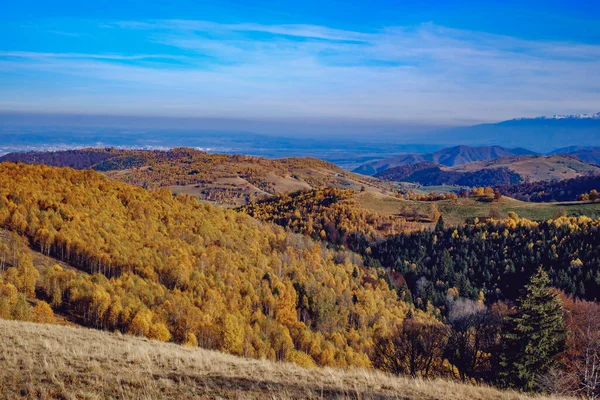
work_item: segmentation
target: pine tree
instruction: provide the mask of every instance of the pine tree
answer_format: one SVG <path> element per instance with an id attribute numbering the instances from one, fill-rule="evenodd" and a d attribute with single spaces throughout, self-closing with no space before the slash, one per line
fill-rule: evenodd
<path id="1" fill-rule="evenodd" d="M 444 216 L 440 215 L 437 221 L 435 228 L 436 231 L 443 231 L 444 229 L 444 222 L 443 217 Z"/>
<path id="2" fill-rule="evenodd" d="M 499 377 L 501 385 L 519 388 L 529 391 L 533 389 L 536 376 L 543 374 L 549 370 L 555 362 L 554 356 L 564 351 L 567 333 L 565 323 L 563 319 L 563 309 L 562 302 L 547 286 L 550 281 L 547 274 L 541 268 L 531 279 L 518 303 L 515 313 L 507 318 L 503 333 L 502 350 L 500 356 L 500 368 Z"/>

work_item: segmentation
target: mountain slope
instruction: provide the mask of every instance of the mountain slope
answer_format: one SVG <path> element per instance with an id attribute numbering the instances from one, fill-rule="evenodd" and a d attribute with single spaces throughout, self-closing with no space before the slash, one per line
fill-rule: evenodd
<path id="1" fill-rule="evenodd" d="M 367 175 L 374 175 L 382 172 L 387 169 L 407 165 L 414 164 L 426 161 L 432 163 L 451 167 L 465 164 L 476 161 L 489 160 L 504 157 L 533 154 L 531 151 L 519 148 L 509 149 L 497 146 L 490 146 L 474 147 L 462 145 L 443 149 L 435 152 L 420 155 L 418 154 L 409 154 L 383 160 L 371 162 L 363 165 L 354 170 L 353 172 L 360 173 Z"/>
<path id="2" fill-rule="evenodd" d="M 568 151 L 563 151 L 557 154 L 565 154 L 565 153 L 578 158 L 583 161 L 594 164 L 600 165 L 600 147 L 591 147 L 589 148 L 580 148 L 572 149 Z"/>
<path id="3" fill-rule="evenodd" d="M 556 149 L 547 153 L 548 155 L 563 154 L 571 154 L 580 151 L 595 150 L 600 149 L 600 147 L 590 146 L 567 146 L 569 147 L 564 147 Z"/>
<path id="4" fill-rule="evenodd" d="M 83 325 L 220 350 L 244 356 L 277 360 L 302 360 L 306 363 L 345 367 L 370 365 L 370 350 L 376 327 L 391 326 L 402 321 L 409 308 L 383 280 L 384 270 L 364 267 L 361 258 L 346 251 L 328 250 L 312 240 L 288 233 L 278 226 L 262 223 L 236 211 L 204 204 L 187 195 L 174 196 L 166 189 L 151 191 L 111 180 L 95 171 L 9 163 L 0 163 L 0 226 L 24 236 L 41 251 L 69 263 L 75 269 L 57 268 L 36 277 L 33 261 L 28 263 L 21 276 L 0 270 L 0 279 L 7 279 L 7 284 L 29 282 L 28 298 L 45 300 L 61 313 L 70 314 Z M 0 260 L 13 253 L 0 247 Z"/>
<path id="5" fill-rule="evenodd" d="M 291 364 L 245 359 L 207 350 L 190 348 L 79 328 L 0 320 L 0 355 L 0 390 L 5 398 L 75 398 L 200 399 L 221 398 L 244 399 L 270 398 L 287 399 L 320 399 L 324 398 L 359 399 L 377 399 L 516 400 L 532 398 L 522 394 L 440 380 L 426 381 L 402 377 L 395 377 L 373 371 L 359 370 L 305 369 Z M 545 397 L 534 397 L 539 400 Z"/>
<path id="6" fill-rule="evenodd" d="M 204 200 L 225 204 L 239 205 L 268 195 L 303 189 L 333 187 L 358 190 L 363 186 L 368 190 L 382 190 L 381 185 L 375 180 L 353 174 L 325 161 L 311 158 L 297 158 L 269 159 L 239 155 L 211 154 L 197 150 L 184 148 L 165 151 L 128 150 L 106 149 L 89 149 L 53 152 L 12 153 L 0 158 L 0 162 L 7 161 L 70 167 L 81 169 L 91 168 L 105 173 L 112 178 L 128 183 L 149 188 L 167 187 L 176 193 L 186 193 Z"/>

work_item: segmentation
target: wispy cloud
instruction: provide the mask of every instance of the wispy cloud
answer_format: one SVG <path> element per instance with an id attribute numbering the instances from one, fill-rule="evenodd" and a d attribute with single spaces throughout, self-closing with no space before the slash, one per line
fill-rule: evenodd
<path id="1" fill-rule="evenodd" d="M 204 21 L 166 20 L 162 21 L 124 21 L 104 24 L 102 28 L 125 38 L 144 37 L 139 47 L 161 50 L 138 55 L 135 42 L 127 53 L 92 53 L 0 51 L 0 73 L 19 72 L 30 77 L 43 74 L 66 84 L 64 88 L 29 88 L 25 91 L 7 90 L 0 92 L 0 100 L 26 107 L 90 112 L 101 107 L 107 111 L 161 113 L 168 115 L 259 117 L 356 117 L 424 121 L 454 121 L 471 118 L 490 120 L 558 112 L 590 112 L 600 110 L 600 46 L 576 43 L 529 41 L 512 37 L 452 29 L 429 23 L 411 27 L 388 27 L 376 31 L 360 32 L 309 25 L 222 24 Z"/>
<path id="2" fill-rule="evenodd" d="M 131 55 L 109 54 L 98 54 L 76 53 L 50 53 L 38 52 L 12 51 L 4 52 L 0 51 L 0 57 L 7 58 L 17 58 L 34 60 L 53 59 L 88 59 L 120 61 L 168 59 L 175 60 L 185 60 L 187 57 L 168 54 L 139 54 Z"/>

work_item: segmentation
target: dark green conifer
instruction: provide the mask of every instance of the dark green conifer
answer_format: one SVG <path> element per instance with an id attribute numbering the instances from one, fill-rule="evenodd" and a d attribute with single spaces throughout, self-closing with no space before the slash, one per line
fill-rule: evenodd
<path id="1" fill-rule="evenodd" d="M 436 224 L 435 229 L 436 231 L 440 231 L 440 232 L 444 230 L 444 223 L 443 218 L 440 214 L 440 216 Z"/>
<path id="2" fill-rule="evenodd" d="M 550 281 L 547 274 L 541 268 L 531 279 L 518 303 L 515 314 L 508 317 L 502 335 L 502 351 L 500 355 L 500 383 L 506 386 L 521 388 L 527 391 L 533 390 L 536 376 L 546 373 L 554 364 L 556 355 L 564 351 L 567 333 L 563 316 L 563 307 L 560 299 L 547 287 Z"/>

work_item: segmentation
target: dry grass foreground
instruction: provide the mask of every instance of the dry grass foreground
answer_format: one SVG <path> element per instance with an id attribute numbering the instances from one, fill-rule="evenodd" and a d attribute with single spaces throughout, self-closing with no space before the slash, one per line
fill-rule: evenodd
<path id="1" fill-rule="evenodd" d="M 135 337 L 117 335 L 88 329 L 0 320 L 0 393 L 3 398 L 126 399 L 203 399 L 226 398 L 243 399 L 266 398 L 272 399 L 327 398 L 362 399 L 449 399 L 463 400 L 480 399 L 528 399 L 525 395 L 445 381 L 427 381 L 388 376 L 378 372 L 361 370 L 305 369 L 290 364 L 244 359 L 216 352 L 151 341 Z"/>

